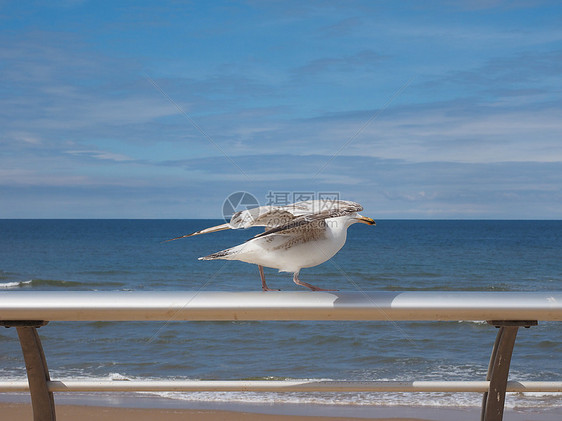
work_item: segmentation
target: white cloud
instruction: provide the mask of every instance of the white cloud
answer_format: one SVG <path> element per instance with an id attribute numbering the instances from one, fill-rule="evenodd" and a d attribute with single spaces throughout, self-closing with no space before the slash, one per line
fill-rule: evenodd
<path id="1" fill-rule="evenodd" d="M 562 110 L 557 107 L 524 110 L 474 105 L 466 109 L 455 102 L 402 108 L 392 107 L 385 111 L 357 136 L 352 138 L 359 129 L 376 111 L 327 115 L 323 118 L 300 121 L 269 134 L 268 138 L 282 138 L 287 140 L 268 143 L 269 151 L 285 152 L 288 146 L 295 152 L 305 154 L 332 154 L 344 147 L 340 154 L 347 155 L 370 156 L 391 159 L 400 159 L 413 162 L 428 162 L 441 161 L 475 163 L 513 161 L 557 162 L 562 161 Z"/>
<path id="2" fill-rule="evenodd" d="M 113 161 L 120 162 L 133 161 L 134 159 L 126 155 L 114 153 L 106 151 L 94 150 L 68 150 L 63 152 L 71 155 L 84 157 L 88 157 L 96 159 Z"/>
<path id="3" fill-rule="evenodd" d="M 6 142 L 4 143 L 10 142 L 17 143 L 22 142 L 29 145 L 41 145 L 42 141 L 38 134 L 21 131 L 14 131 L 12 132 L 7 132 L 4 137 L 0 140 L 0 142 Z"/>
<path id="4" fill-rule="evenodd" d="M 304 78 L 316 77 L 327 72 L 336 72 L 348 75 L 353 72 L 358 71 L 368 71 L 385 59 L 386 57 L 370 49 L 364 49 L 353 54 L 345 56 L 339 56 L 318 58 L 310 61 L 304 65 L 293 70 L 295 80 L 301 81 Z"/>

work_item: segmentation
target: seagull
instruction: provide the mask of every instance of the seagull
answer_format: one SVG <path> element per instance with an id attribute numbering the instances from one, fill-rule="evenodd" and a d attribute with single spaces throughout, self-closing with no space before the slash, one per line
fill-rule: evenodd
<path id="1" fill-rule="evenodd" d="M 330 259 L 342 248 L 346 241 L 348 227 L 355 223 L 363 223 L 369 225 L 376 225 L 374 219 L 357 214 L 364 209 L 360 204 L 351 201 L 335 200 L 307 200 L 284 206 L 263 206 L 239 211 L 232 216 L 230 222 L 171 239 L 165 241 L 171 241 L 183 238 L 230 229 L 242 229 L 263 226 L 265 231 L 239 245 L 199 258 L 199 260 L 237 260 L 258 265 L 263 291 L 280 291 L 267 287 L 263 267 L 275 268 L 282 272 L 293 272 L 293 281 L 298 285 L 306 287 L 314 291 L 329 291 L 299 280 L 299 270 L 318 265 Z"/>

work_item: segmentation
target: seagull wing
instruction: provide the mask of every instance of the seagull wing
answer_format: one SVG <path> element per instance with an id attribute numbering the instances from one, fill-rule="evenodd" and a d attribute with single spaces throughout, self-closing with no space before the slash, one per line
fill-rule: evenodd
<path id="1" fill-rule="evenodd" d="M 291 229 L 315 222 L 319 225 L 313 228 L 324 229 L 325 224 L 322 222 L 326 219 L 362 211 L 362 206 L 355 202 L 335 200 L 307 200 L 284 206 L 266 206 L 258 207 L 237 212 L 233 215 L 229 223 L 219 225 L 208 228 L 189 234 L 173 238 L 165 241 L 170 241 L 193 236 L 203 234 L 229 229 L 233 229 L 248 228 L 258 226 L 262 226 L 266 227 L 266 231 L 256 236 L 259 237 L 277 232 L 291 230 Z"/>
<path id="2" fill-rule="evenodd" d="M 297 202 L 286 206 L 263 206 L 241 211 L 234 214 L 231 219 L 230 224 L 231 228 L 247 228 L 255 226 L 264 226 L 270 228 L 284 226 L 299 217 L 319 214 L 326 215 L 325 218 L 339 216 L 363 210 L 362 206 L 354 202 L 349 201 L 331 200 L 310 200 Z"/>
<path id="3" fill-rule="evenodd" d="M 275 233 L 288 233 L 296 228 L 311 230 L 324 230 L 326 225 L 325 220 L 331 218 L 342 216 L 358 212 L 364 209 L 358 203 L 347 201 L 332 201 L 329 206 L 323 201 L 317 200 L 315 201 L 298 202 L 292 205 L 289 205 L 283 208 L 294 208 L 293 214 L 303 214 L 294 218 L 285 224 L 272 227 L 264 232 L 257 235 L 253 238 L 261 237 Z M 324 205 L 324 210 L 319 207 Z"/>
<path id="4" fill-rule="evenodd" d="M 232 217 L 230 221 L 230 225 L 233 229 L 246 228 L 258 226 L 273 227 L 283 225 L 291 221 L 295 216 L 286 207 L 274 206 L 263 206 L 237 212 Z"/>
<path id="5" fill-rule="evenodd" d="M 162 241 L 165 242 L 171 241 L 175 240 L 189 237 L 202 234 L 210 233 L 223 230 L 230 229 L 231 227 L 227 224 L 222 224 L 220 225 L 211 227 L 198 231 L 189 234 Z"/>
<path id="6" fill-rule="evenodd" d="M 294 216 L 299 216 L 317 214 L 328 212 L 327 218 L 332 217 L 341 216 L 355 212 L 359 212 L 363 210 L 362 206 L 356 202 L 339 200 L 311 200 L 307 201 L 300 201 L 282 208 L 289 210 Z"/>
<path id="7" fill-rule="evenodd" d="M 263 206 L 237 212 L 232 217 L 229 223 L 227 223 L 211 227 L 188 234 L 163 241 L 165 242 L 218 231 L 229 229 L 235 229 L 248 228 L 256 226 L 264 226 L 268 228 L 284 225 L 294 219 L 294 215 L 283 207 Z"/>

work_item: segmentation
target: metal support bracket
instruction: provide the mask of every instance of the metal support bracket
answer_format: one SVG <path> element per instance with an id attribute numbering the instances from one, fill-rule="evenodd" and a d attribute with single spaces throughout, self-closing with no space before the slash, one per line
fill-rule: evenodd
<path id="1" fill-rule="evenodd" d="M 486 380 L 490 382 L 489 391 L 484 393 L 483 398 L 481 417 L 481 421 L 502 421 L 504 409 L 506 388 L 512 354 L 519 326 L 527 328 L 537 325 L 538 321 L 489 321 L 487 322 L 499 329 L 493 348 L 489 364 Z"/>
<path id="2" fill-rule="evenodd" d="M 49 322 L 41 321 L 0 321 L 0 325 L 7 327 L 16 327 L 25 362 L 32 405 L 34 421 L 56 421 L 55 407 L 53 393 L 49 392 L 47 383 L 50 379 L 47 365 L 40 338 L 37 332 L 37 328 L 45 325 Z"/>

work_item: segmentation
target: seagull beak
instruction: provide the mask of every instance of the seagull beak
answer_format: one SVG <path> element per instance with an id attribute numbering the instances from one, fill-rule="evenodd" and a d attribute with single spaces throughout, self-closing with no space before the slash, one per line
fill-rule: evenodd
<path id="1" fill-rule="evenodd" d="M 364 223 L 368 225 L 376 225 L 375 221 L 371 218 L 362 216 L 359 216 L 356 218 L 358 222 Z"/>

